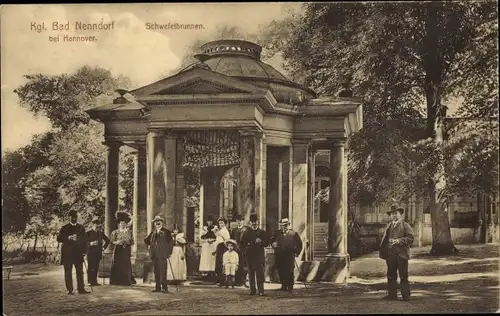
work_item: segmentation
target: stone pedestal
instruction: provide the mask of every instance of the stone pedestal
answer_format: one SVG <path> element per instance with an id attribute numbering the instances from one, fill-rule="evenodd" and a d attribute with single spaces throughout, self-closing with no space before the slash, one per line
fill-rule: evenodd
<path id="1" fill-rule="evenodd" d="M 323 281 L 333 282 L 338 283 L 345 283 L 349 277 L 350 263 L 350 259 L 348 254 L 327 254 L 325 258 L 326 270 L 321 279 Z"/>
<path id="2" fill-rule="evenodd" d="M 148 236 L 147 225 L 147 167 L 146 148 L 145 144 L 140 144 L 135 157 L 134 190 L 133 226 L 133 233 L 135 244 L 133 248 L 134 260 L 133 259 L 135 276 L 138 277 L 142 276 L 144 262 L 148 260 L 148 249 L 143 240 Z"/>
<path id="3" fill-rule="evenodd" d="M 166 197 L 165 198 L 165 227 L 170 230 L 172 230 L 177 221 L 176 218 L 176 208 L 178 205 L 178 201 L 176 200 L 177 168 L 177 135 L 171 133 L 167 133 L 164 140 L 165 144 L 164 145 L 165 164 L 163 172 Z"/>

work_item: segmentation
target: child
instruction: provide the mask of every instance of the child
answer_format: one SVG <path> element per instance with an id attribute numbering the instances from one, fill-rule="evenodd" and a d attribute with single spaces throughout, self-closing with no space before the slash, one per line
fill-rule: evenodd
<path id="1" fill-rule="evenodd" d="M 236 241 L 232 239 L 228 239 L 225 243 L 228 250 L 223 254 L 223 263 L 224 273 L 226 277 L 226 288 L 228 288 L 230 284 L 233 289 L 234 287 L 234 283 L 236 271 L 238 270 L 239 259 L 239 255 L 235 250 L 236 245 Z"/>
<path id="2" fill-rule="evenodd" d="M 183 281 L 187 280 L 187 267 L 185 257 L 184 245 L 187 244 L 183 233 L 178 233 L 175 238 L 175 245 L 173 248 L 172 253 L 169 260 L 169 266 L 167 270 L 167 279 L 174 282 L 179 283 Z"/>

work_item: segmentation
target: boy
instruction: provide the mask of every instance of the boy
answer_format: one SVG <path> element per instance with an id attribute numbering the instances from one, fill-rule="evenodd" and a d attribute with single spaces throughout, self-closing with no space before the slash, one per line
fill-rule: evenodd
<path id="1" fill-rule="evenodd" d="M 230 284 L 233 289 L 234 287 L 234 282 L 237 269 L 238 271 L 239 257 L 238 253 L 234 250 L 236 246 L 236 241 L 232 239 L 228 239 L 225 243 L 228 250 L 223 254 L 223 261 L 224 273 L 226 277 L 226 288 L 228 288 Z"/>

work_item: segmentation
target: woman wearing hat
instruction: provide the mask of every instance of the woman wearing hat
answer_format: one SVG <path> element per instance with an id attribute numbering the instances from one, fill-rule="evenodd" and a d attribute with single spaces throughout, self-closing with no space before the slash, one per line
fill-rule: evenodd
<path id="1" fill-rule="evenodd" d="M 207 216 L 207 220 L 206 224 L 203 228 L 203 232 L 201 236 L 201 252 L 200 257 L 199 272 L 207 275 L 211 278 L 214 274 L 215 270 L 215 259 L 216 243 L 215 245 L 216 236 L 214 231 L 215 227 L 213 223 L 213 219 L 210 215 Z"/>
<path id="2" fill-rule="evenodd" d="M 128 227 L 131 220 L 130 214 L 122 211 L 117 211 L 116 216 L 119 228 L 115 230 L 111 233 L 111 242 L 114 246 L 113 258 L 111 267 L 110 282 L 111 285 L 119 285 L 128 286 L 136 283 L 132 273 L 131 254 L 131 248 L 134 244 L 132 232 Z"/>
<path id="3" fill-rule="evenodd" d="M 186 262 L 185 249 L 186 241 L 183 233 L 178 233 L 175 237 L 175 244 L 172 250 L 172 253 L 170 257 L 170 267 L 167 267 L 167 279 L 177 282 L 183 281 L 187 280 L 187 266 Z"/>

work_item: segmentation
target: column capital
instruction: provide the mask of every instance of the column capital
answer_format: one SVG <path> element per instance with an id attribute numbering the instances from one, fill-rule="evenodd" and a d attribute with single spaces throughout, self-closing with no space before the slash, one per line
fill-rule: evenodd
<path id="1" fill-rule="evenodd" d="M 258 137 L 265 138 L 265 134 L 260 130 L 256 128 L 243 128 L 238 130 L 240 136 L 247 137 Z"/>
<path id="2" fill-rule="evenodd" d="M 329 139 L 329 145 L 332 147 L 345 147 L 347 139 L 345 138 L 336 139 L 338 138 L 334 139 Z"/>
<path id="3" fill-rule="evenodd" d="M 122 143 L 118 141 L 106 141 L 102 142 L 102 144 L 107 146 L 108 150 L 115 149 L 119 149 L 122 145 Z"/>

